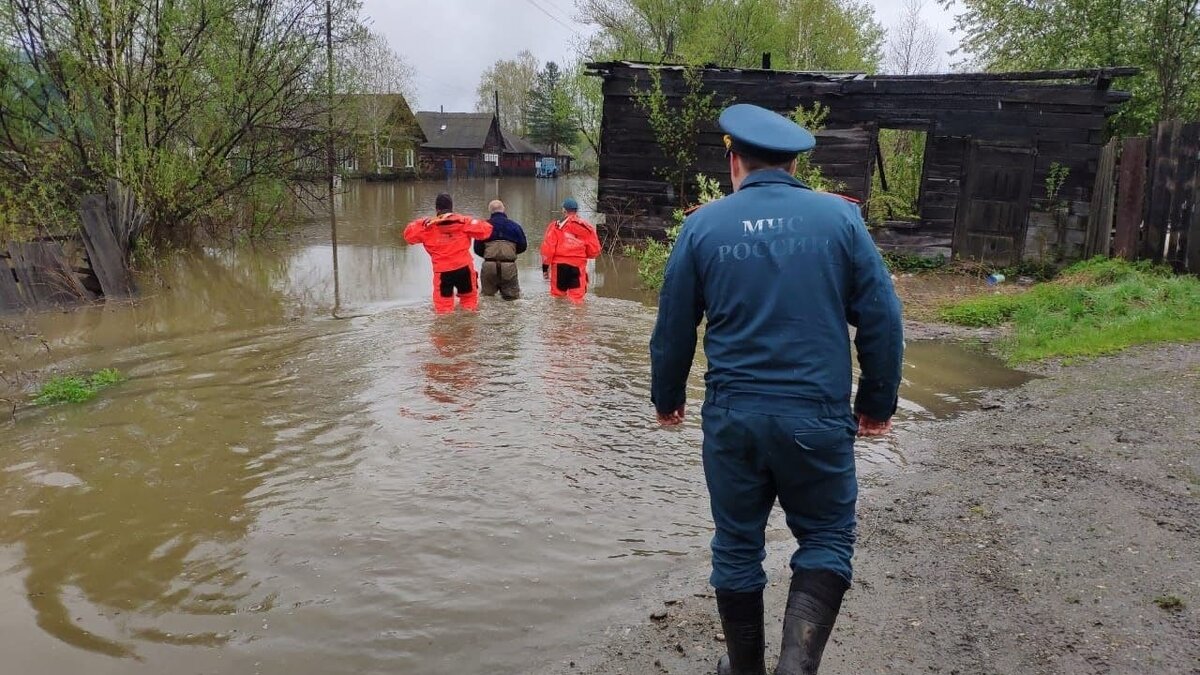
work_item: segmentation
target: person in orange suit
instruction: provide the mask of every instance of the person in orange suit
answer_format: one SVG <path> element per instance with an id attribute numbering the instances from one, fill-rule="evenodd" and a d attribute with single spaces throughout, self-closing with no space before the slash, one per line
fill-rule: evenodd
<path id="1" fill-rule="evenodd" d="M 563 218 L 548 224 L 541 249 L 543 277 L 549 280 L 553 297 L 567 297 L 573 303 L 583 303 L 588 285 L 587 262 L 599 255 L 601 248 L 595 227 L 578 215 L 579 206 L 575 199 L 567 198 L 563 203 Z"/>
<path id="2" fill-rule="evenodd" d="M 486 239 L 492 234 L 492 226 L 488 221 L 454 213 L 450 194 L 442 193 L 436 196 L 436 217 L 413 220 L 405 228 L 403 235 L 406 242 L 411 245 L 422 244 L 430 256 L 433 264 L 433 303 L 436 314 L 453 313 L 455 293 L 463 310 L 474 311 L 478 308 L 479 290 L 477 276 L 471 251 L 472 239 L 479 240 Z"/>

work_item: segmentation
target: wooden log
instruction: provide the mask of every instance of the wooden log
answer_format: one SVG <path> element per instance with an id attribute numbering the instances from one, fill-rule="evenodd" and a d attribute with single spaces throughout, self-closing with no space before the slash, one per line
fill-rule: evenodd
<path id="1" fill-rule="evenodd" d="M 7 256 L 0 256 L 0 312 L 7 312 L 18 311 L 28 306 L 22 294 L 13 270 L 9 265 L 9 260 Z"/>
<path id="2" fill-rule="evenodd" d="M 1146 187 L 1146 165 L 1150 138 L 1145 137 L 1127 138 L 1123 143 L 1119 172 L 1113 255 L 1131 260 L 1136 257 L 1138 250 L 1138 236 L 1144 219 Z"/>
<path id="3" fill-rule="evenodd" d="M 1115 203 L 1115 169 L 1119 140 L 1113 139 L 1104 149 L 1095 180 L 1093 189 L 1083 254 L 1086 259 L 1097 255 L 1108 256 Z"/>
<path id="4" fill-rule="evenodd" d="M 126 259 L 113 227 L 109 221 L 109 213 L 105 197 L 98 195 L 90 195 L 83 198 L 80 209 L 82 220 L 81 232 L 90 263 L 98 278 L 106 299 L 123 299 L 131 297 L 135 291 L 135 286 L 132 276 L 126 263 Z"/>

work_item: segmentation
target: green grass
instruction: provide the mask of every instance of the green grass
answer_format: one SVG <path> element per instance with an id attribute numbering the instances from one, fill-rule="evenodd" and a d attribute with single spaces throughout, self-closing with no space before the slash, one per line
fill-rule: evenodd
<path id="1" fill-rule="evenodd" d="M 117 369 L 108 368 L 96 372 L 88 376 L 57 376 L 44 383 L 33 400 L 36 405 L 50 405 L 60 403 L 79 403 L 88 401 L 95 397 L 99 391 L 123 381 L 124 377 Z"/>
<path id="2" fill-rule="evenodd" d="M 947 265 L 947 259 L 941 255 L 930 257 L 896 251 L 883 251 L 881 255 L 890 272 L 910 272 L 917 273 L 941 269 Z"/>
<path id="3" fill-rule="evenodd" d="M 1145 263 L 1105 259 L 1093 259 L 1069 267 L 1054 281 L 1037 285 L 1020 294 L 991 295 L 968 299 L 942 308 L 940 318 L 955 324 L 977 327 L 993 327 L 1011 323 L 1014 333 L 997 346 L 1012 362 L 1024 362 L 1053 357 L 1093 356 L 1112 353 L 1133 345 L 1157 342 L 1187 342 L 1200 340 L 1200 280 L 1193 276 L 1174 275 L 1170 270 Z"/>

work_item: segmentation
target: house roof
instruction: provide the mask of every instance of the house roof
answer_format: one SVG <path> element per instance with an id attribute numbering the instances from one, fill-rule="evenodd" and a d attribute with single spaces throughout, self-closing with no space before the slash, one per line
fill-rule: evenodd
<path id="1" fill-rule="evenodd" d="M 504 152 L 507 154 L 534 154 L 540 156 L 551 156 L 550 148 L 536 144 L 520 136 L 514 132 L 504 130 L 503 135 L 505 146 Z M 573 157 L 567 148 L 560 146 L 557 157 Z"/>
<path id="2" fill-rule="evenodd" d="M 508 154 L 544 154 L 542 150 L 524 138 L 513 132 L 505 130 L 503 134 L 505 145 L 504 152 Z"/>
<path id="3" fill-rule="evenodd" d="M 420 111 L 415 114 L 426 140 L 422 147 L 444 149 L 467 149 L 478 150 L 484 147 L 494 119 L 493 113 L 449 113 L 430 111 Z"/>

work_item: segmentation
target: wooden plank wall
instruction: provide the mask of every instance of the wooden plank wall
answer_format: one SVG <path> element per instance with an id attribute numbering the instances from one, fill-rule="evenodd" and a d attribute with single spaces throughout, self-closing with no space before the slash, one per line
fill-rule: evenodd
<path id="1" fill-rule="evenodd" d="M 1139 251 L 1139 236 L 1144 217 L 1145 196 L 1149 139 L 1145 137 L 1136 137 L 1123 140 L 1118 169 L 1116 197 L 1117 201 L 1113 240 L 1113 255 L 1133 260 Z"/>
<path id="2" fill-rule="evenodd" d="M 1094 83 L 1069 84 L 954 77 L 848 77 L 761 70 L 706 69 L 701 72 L 705 88 L 716 93 L 718 103 L 750 102 L 784 113 L 818 101 L 831 108 L 827 126 L 835 130 L 859 127 L 923 129 L 930 133 L 934 160 L 922 189 L 922 227 L 930 233 L 951 233 L 961 177 L 964 139 L 1026 143 L 1037 151 L 1031 199 L 1045 198 L 1044 180 L 1053 162 L 1071 169 L 1062 196 L 1071 200 L 1089 202 L 1103 142 L 1106 117 L 1129 96 Z M 636 94 L 651 87 L 650 67 L 626 63 L 595 64 L 604 79 L 604 112 L 601 133 L 599 209 L 606 214 L 622 212 L 662 217 L 677 206 L 653 168 L 665 163 L 645 114 L 636 103 Z M 701 133 L 695 170 L 729 183 L 721 135 L 714 122 Z M 822 156 L 820 141 L 814 159 L 821 166 L 825 161 L 850 187 L 846 193 L 867 200 L 873 161 L 850 167 Z M 677 102 L 687 91 L 681 68 L 660 68 L 664 94 Z"/>
<path id="3" fill-rule="evenodd" d="M 1115 169 L 1121 141 L 1114 139 L 1103 149 L 1095 184 L 1083 254 L 1086 259 L 1098 255 L 1108 255 L 1115 212 L 1115 185 L 1112 179 Z"/>
<path id="4" fill-rule="evenodd" d="M 1102 165 L 1102 172 L 1097 178 L 1096 198 L 1093 202 L 1093 212 L 1104 213 L 1106 195 L 1115 195 L 1112 209 L 1115 213 L 1111 255 L 1132 259 L 1145 259 L 1170 265 L 1178 272 L 1200 273 L 1200 189 L 1200 123 L 1185 124 L 1180 121 L 1166 121 L 1157 125 L 1150 136 L 1125 139 L 1121 144 L 1120 160 L 1114 170 Z M 1106 256 L 1111 250 L 1100 242 L 1091 252 Z M 1101 220 L 1097 228 L 1103 231 L 1105 222 Z"/>

